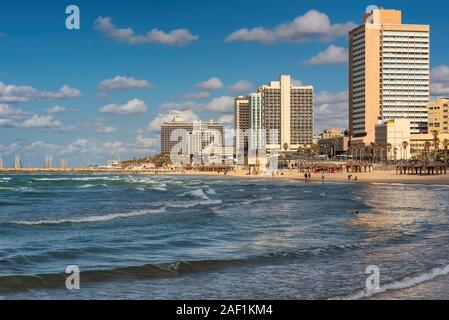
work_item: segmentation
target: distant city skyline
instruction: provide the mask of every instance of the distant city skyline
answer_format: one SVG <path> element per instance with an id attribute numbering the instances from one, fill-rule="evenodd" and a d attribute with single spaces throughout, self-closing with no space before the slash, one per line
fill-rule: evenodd
<path id="1" fill-rule="evenodd" d="M 446 39 L 448 3 L 412 3 L 404 1 L 352 2 L 317 1 L 306 3 L 291 0 L 278 4 L 266 1 L 217 1 L 173 2 L 157 1 L 129 3 L 103 3 L 83 0 L 75 3 L 81 9 L 81 29 L 68 31 L 65 27 L 65 4 L 24 1 L 3 6 L 0 12 L 0 146 L 0 156 L 5 167 L 14 166 L 16 153 L 20 155 L 24 165 L 42 166 L 47 156 L 57 165 L 63 160 L 74 166 L 105 162 L 110 159 L 124 159 L 157 153 L 160 148 L 160 123 L 178 114 L 189 120 L 213 120 L 222 122 L 227 126 L 233 126 L 234 97 L 255 91 L 256 87 L 283 74 L 291 74 L 297 83 L 312 85 L 315 89 L 315 132 L 334 127 L 348 128 L 348 45 L 347 33 L 361 23 L 360 19 L 367 6 L 373 4 L 390 9 L 402 10 L 404 23 L 431 25 L 431 97 L 449 96 L 449 74 L 448 45 Z"/>

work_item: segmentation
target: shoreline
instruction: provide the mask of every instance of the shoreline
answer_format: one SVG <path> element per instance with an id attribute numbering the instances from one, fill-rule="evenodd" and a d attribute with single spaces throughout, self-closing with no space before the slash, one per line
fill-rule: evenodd
<path id="1" fill-rule="evenodd" d="M 246 171 L 240 170 L 232 171 L 227 174 L 214 172 L 186 171 L 168 171 L 142 170 L 125 170 L 121 169 L 117 170 L 103 169 L 4 169 L 0 169 L 0 176 L 11 174 L 116 174 L 139 175 L 170 176 L 169 175 L 177 176 L 181 175 L 186 176 L 201 176 L 225 178 L 232 178 L 284 180 L 291 180 L 305 183 L 304 173 L 293 171 L 282 171 L 277 175 L 273 176 L 269 175 L 248 175 Z M 323 181 L 321 173 L 312 174 L 310 182 L 313 183 L 331 182 L 346 183 L 363 183 L 396 184 L 422 184 L 424 185 L 437 184 L 449 185 L 449 175 L 398 175 L 394 170 L 386 171 L 375 171 L 370 172 L 354 173 L 325 173 Z M 352 179 L 348 181 L 348 175 L 352 175 Z M 357 176 L 357 181 L 353 180 Z"/>

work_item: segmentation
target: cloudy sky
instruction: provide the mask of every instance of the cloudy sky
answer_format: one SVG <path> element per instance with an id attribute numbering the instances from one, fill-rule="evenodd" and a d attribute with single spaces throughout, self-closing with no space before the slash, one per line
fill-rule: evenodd
<path id="1" fill-rule="evenodd" d="M 361 16 L 371 1 L 309 1 L 285 0 L 281 3 L 263 0 L 191 1 L 160 0 L 138 1 L 91 1 L 73 1 L 81 9 L 81 29 L 69 31 L 65 27 L 65 3 L 50 1 L 20 1 L 2 5 L 0 12 L 0 154 L 5 166 L 12 166 L 14 153 L 20 153 L 26 165 L 41 166 L 45 155 L 52 155 L 57 163 L 61 158 L 68 159 L 71 166 L 98 163 L 115 158 L 125 159 L 159 152 L 159 123 L 177 113 L 189 119 L 219 120 L 228 124 L 232 122 L 233 97 L 250 92 L 258 85 L 275 79 L 281 74 L 291 74 L 299 83 L 315 86 L 316 132 L 328 127 L 347 127 L 347 32 L 360 22 Z M 404 23 L 432 24 L 432 95 L 449 95 L 449 44 L 447 37 L 449 4 L 445 1 L 414 2 L 410 1 L 378 1 L 375 5 L 403 10 Z"/>

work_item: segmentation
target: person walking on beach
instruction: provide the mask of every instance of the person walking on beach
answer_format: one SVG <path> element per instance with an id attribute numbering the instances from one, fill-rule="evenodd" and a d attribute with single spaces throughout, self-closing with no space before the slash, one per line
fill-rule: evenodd
<path id="1" fill-rule="evenodd" d="M 322 173 L 322 183 L 324 183 L 325 178 L 324 171 Z"/>
<path id="2" fill-rule="evenodd" d="M 308 174 L 306 173 L 308 172 L 304 173 L 305 182 L 307 183 L 308 179 Z"/>

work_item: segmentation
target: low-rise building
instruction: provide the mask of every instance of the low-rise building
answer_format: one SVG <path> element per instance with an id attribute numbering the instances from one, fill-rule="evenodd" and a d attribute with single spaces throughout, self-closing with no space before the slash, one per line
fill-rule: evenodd
<path id="1" fill-rule="evenodd" d="M 410 148 L 411 150 L 411 140 L 410 119 L 402 118 L 393 119 L 387 120 L 375 126 L 375 141 L 376 145 L 381 146 L 384 150 L 388 160 L 410 159 L 411 155 Z"/>
<path id="2" fill-rule="evenodd" d="M 325 139 L 336 138 L 343 136 L 344 136 L 344 130 L 337 128 L 334 128 L 330 129 L 325 129 L 321 135 L 321 139 Z"/>
<path id="3" fill-rule="evenodd" d="M 320 154 L 330 156 L 328 157 L 333 157 L 345 154 L 349 151 L 350 143 L 350 136 L 340 135 L 342 136 L 330 137 L 321 139 L 317 142 L 320 148 Z"/>
<path id="4" fill-rule="evenodd" d="M 429 134 L 436 130 L 439 133 L 449 133 L 448 119 L 449 111 L 449 98 L 442 98 L 435 101 L 430 102 L 428 106 L 428 114 L 429 120 L 428 124 Z"/>
<path id="5" fill-rule="evenodd" d="M 425 150 L 426 143 L 428 142 L 431 150 L 435 150 L 435 136 L 431 133 L 427 134 L 411 134 L 411 149 L 413 154 L 416 155 L 420 154 L 421 152 Z M 439 143 L 438 149 L 443 150 L 449 147 L 449 133 L 441 133 L 437 136 Z"/>

